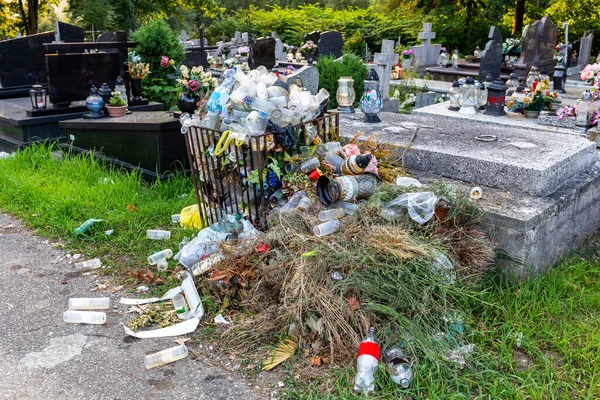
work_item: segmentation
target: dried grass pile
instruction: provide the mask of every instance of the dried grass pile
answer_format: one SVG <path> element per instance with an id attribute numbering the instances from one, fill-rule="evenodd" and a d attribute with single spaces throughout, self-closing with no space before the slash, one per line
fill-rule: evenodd
<path id="1" fill-rule="evenodd" d="M 415 359 L 442 360 L 441 355 L 460 341 L 440 339 L 439 332 L 449 332 L 458 324 L 468 324 L 458 305 L 472 294 L 467 283 L 484 274 L 489 268 L 494 255 L 491 243 L 475 226 L 478 216 L 477 208 L 463 194 L 450 192 L 440 187 L 434 189 L 446 198 L 450 206 L 448 215 L 425 226 L 416 225 L 407 215 L 399 221 L 390 222 L 380 217 L 382 203 L 391 200 L 405 189 L 390 185 L 386 186 L 354 215 L 344 217 L 335 233 L 321 238 L 314 236 L 312 229 L 321 222 L 316 217 L 319 206 L 315 204 L 309 212 L 273 213 L 270 219 L 270 228 L 263 239 L 270 248 L 264 253 L 253 251 L 243 256 L 234 246 L 225 245 L 222 250 L 226 257 L 212 272 L 217 275 L 224 270 L 242 278 L 243 290 L 236 293 L 239 299 L 237 310 L 231 313 L 234 323 L 222 334 L 221 343 L 228 348 L 244 352 L 271 344 L 288 335 L 291 326 L 299 328 L 296 334 L 307 358 L 325 360 L 333 365 L 346 366 L 355 358 L 358 345 L 370 326 L 376 327 L 381 345 L 403 345 Z M 441 269 L 438 260 L 441 254 L 447 254 L 458 277 L 453 283 Z"/>

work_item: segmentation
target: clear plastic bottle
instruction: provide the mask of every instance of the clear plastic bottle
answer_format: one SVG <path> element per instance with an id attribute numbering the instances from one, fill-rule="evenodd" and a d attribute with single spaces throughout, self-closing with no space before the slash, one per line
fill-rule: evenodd
<path id="1" fill-rule="evenodd" d="M 73 298 L 69 299 L 68 304 L 68 310 L 93 310 L 110 309 L 110 299 L 107 297 L 104 298 Z"/>
<path id="2" fill-rule="evenodd" d="M 387 365 L 389 369 L 392 381 L 404 388 L 408 388 L 413 377 L 412 367 L 409 359 L 401 348 L 395 347 L 387 349 L 384 355 L 383 360 Z"/>
<path id="3" fill-rule="evenodd" d="M 296 208 L 299 210 L 306 212 L 310 208 L 311 202 L 310 198 L 306 197 L 308 196 L 303 196 L 300 200 Z"/>
<path id="4" fill-rule="evenodd" d="M 367 337 L 360 343 L 357 359 L 357 372 L 354 383 L 354 391 L 368 393 L 374 391 L 375 382 L 375 378 L 374 376 L 378 365 L 378 361 L 380 352 L 380 348 L 375 339 L 375 329 L 371 326 Z"/>
<path id="5" fill-rule="evenodd" d="M 242 214 L 238 213 L 235 217 L 236 222 L 235 223 L 235 231 L 238 235 L 243 232 L 244 232 L 244 225 L 242 220 L 243 216 Z"/>
<path id="6" fill-rule="evenodd" d="M 180 345 L 173 347 L 169 348 L 156 353 L 150 354 L 145 356 L 144 363 L 146 368 L 149 369 L 161 366 L 184 358 L 188 356 L 188 348 L 184 345 Z"/>
<path id="7" fill-rule="evenodd" d="M 345 214 L 344 209 L 340 208 L 336 208 L 338 209 L 334 209 L 324 210 L 319 212 L 319 220 L 325 222 L 323 221 L 336 220 L 342 218 Z"/>
<path id="8" fill-rule="evenodd" d="M 171 231 L 159 230 L 147 230 L 147 238 L 150 239 L 157 240 L 170 239 L 171 235 Z"/>
<path id="9" fill-rule="evenodd" d="M 316 236 L 320 237 L 328 235 L 336 231 L 339 227 L 339 221 L 335 219 L 336 220 L 330 220 L 314 227 L 313 232 Z"/>
<path id="10" fill-rule="evenodd" d="M 172 300 L 175 311 L 179 319 L 184 319 L 187 317 L 189 309 L 186 301 L 183 295 L 179 294 L 178 294 L 174 296 Z"/>
<path id="11" fill-rule="evenodd" d="M 75 268 L 77 272 L 89 271 L 95 269 L 97 269 L 101 267 L 101 262 L 100 260 L 96 258 L 96 259 L 89 260 L 78 263 L 75 264 Z"/>
<path id="12" fill-rule="evenodd" d="M 63 321 L 67 323 L 97 324 L 104 324 L 106 321 L 106 313 L 102 312 L 86 311 L 82 311 L 68 310 L 63 313 Z"/>
<path id="13" fill-rule="evenodd" d="M 308 173 L 319 167 L 320 165 L 318 158 L 314 157 L 304 162 L 300 165 L 300 170 L 304 173 Z"/>
<path id="14" fill-rule="evenodd" d="M 166 260 L 172 257 L 173 253 L 171 249 L 166 249 L 159 252 L 155 253 L 148 257 L 148 263 L 151 265 L 155 265 L 162 260 Z"/>
<path id="15" fill-rule="evenodd" d="M 352 215 L 355 213 L 359 206 L 358 204 L 347 202 L 341 201 L 340 201 L 333 203 L 330 208 L 339 208 L 343 209 L 346 215 Z"/>

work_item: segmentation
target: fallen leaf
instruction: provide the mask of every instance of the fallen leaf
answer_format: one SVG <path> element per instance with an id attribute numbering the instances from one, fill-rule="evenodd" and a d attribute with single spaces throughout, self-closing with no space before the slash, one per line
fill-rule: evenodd
<path id="1" fill-rule="evenodd" d="M 160 276 L 158 276 L 154 281 L 154 283 L 159 284 L 165 283 L 164 282 L 164 278 Z"/>
<path id="2" fill-rule="evenodd" d="M 132 212 L 136 210 L 136 206 L 132 204 L 127 206 L 127 210 L 128 212 Z"/>
<path id="3" fill-rule="evenodd" d="M 154 276 L 152 272 L 148 267 L 144 276 L 144 279 L 151 283 L 154 281 Z"/>
<path id="4" fill-rule="evenodd" d="M 190 338 L 185 337 L 183 338 L 175 339 L 174 342 L 180 345 L 182 345 L 188 341 L 192 339 Z"/>
<path id="5" fill-rule="evenodd" d="M 311 360 L 312 366 L 319 367 L 322 365 L 322 361 L 320 357 L 312 357 L 310 358 Z"/>
<path id="6" fill-rule="evenodd" d="M 322 335 L 324 330 L 324 322 L 322 318 L 315 320 L 313 316 L 309 315 L 306 319 L 305 322 L 306 324 L 311 330 L 319 335 Z"/>
<path id="7" fill-rule="evenodd" d="M 263 362 L 262 370 L 267 371 L 272 369 L 292 357 L 295 353 L 298 348 L 298 344 L 294 341 L 288 338 L 279 343 L 272 352 L 269 358 Z"/>
<path id="8" fill-rule="evenodd" d="M 360 303 L 357 299 L 353 297 L 346 298 L 348 299 L 349 304 L 352 311 L 359 311 L 360 309 Z"/>
<path id="9" fill-rule="evenodd" d="M 121 285 L 113 288 L 112 288 L 110 292 L 112 293 L 110 294 L 114 294 L 117 291 L 122 289 L 125 286 Z"/>
<path id="10" fill-rule="evenodd" d="M 67 284 L 68 283 L 67 280 L 64 279 L 60 281 L 60 284 Z"/>

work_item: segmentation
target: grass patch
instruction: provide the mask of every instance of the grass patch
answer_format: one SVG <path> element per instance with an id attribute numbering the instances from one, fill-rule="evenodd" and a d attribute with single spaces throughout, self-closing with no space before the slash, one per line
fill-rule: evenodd
<path id="1" fill-rule="evenodd" d="M 112 266 L 112 273 L 124 278 L 129 270 L 136 270 L 147 266 L 147 257 L 155 251 L 170 248 L 175 251 L 184 236 L 192 237 L 196 232 L 184 230 L 171 223 L 171 216 L 196 201 L 191 180 L 183 175 L 174 175 L 167 179 L 149 183 L 144 181 L 139 173 L 126 171 L 115 168 L 98 158 L 66 153 L 59 157 L 54 154 L 58 149 L 54 144 L 29 146 L 12 157 L 0 161 L 0 208 L 20 218 L 40 236 L 61 240 L 67 251 L 83 253 L 86 258 L 100 257 L 104 265 Z M 114 235 L 106 236 L 101 231 L 90 235 L 74 235 L 72 231 L 89 218 L 104 219 L 108 221 L 107 227 L 115 230 Z M 155 241 L 146 238 L 146 229 L 164 229 L 172 231 L 171 240 Z M 170 273 L 162 274 L 168 286 Z M 169 272 L 175 267 L 175 262 L 171 261 Z"/>

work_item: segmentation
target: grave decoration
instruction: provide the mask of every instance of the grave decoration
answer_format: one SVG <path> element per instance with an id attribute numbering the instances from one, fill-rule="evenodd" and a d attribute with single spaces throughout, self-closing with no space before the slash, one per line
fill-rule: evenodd
<path id="1" fill-rule="evenodd" d="M 584 133 L 597 122 L 592 120 L 597 107 L 594 106 L 594 98 L 590 90 L 585 90 L 580 98 L 577 102 L 576 109 L 576 126 Z"/>
<path id="2" fill-rule="evenodd" d="M 45 109 L 47 106 L 47 101 L 46 90 L 41 86 L 43 85 L 35 84 L 29 92 L 30 97 L 32 106 L 32 109 Z"/>
<path id="3" fill-rule="evenodd" d="M 336 95 L 336 99 L 338 103 L 338 111 L 342 113 L 355 113 L 353 106 L 355 99 L 355 94 L 353 86 L 355 81 L 350 76 L 345 76 L 338 79 L 338 89 Z"/>
<path id="4" fill-rule="evenodd" d="M 191 69 L 184 65 L 179 66 L 179 76 L 176 80 L 180 92 L 177 103 L 179 110 L 188 113 L 194 113 L 206 100 L 217 84 L 217 79 L 213 77 L 211 71 L 206 71 L 200 66 L 191 67 Z"/>
<path id="5" fill-rule="evenodd" d="M 92 86 L 90 90 L 89 95 L 86 99 L 86 106 L 90 112 L 87 116 L 89 118 L 99 118 L 103 117 L 102 110 L 104 106 L 104 101 L 100 95 L 99 95 L 96 87 Z"/>
<path id="6" fill-rule="evenodd" d="M 589 64 L 584 67 L 580 74 L 580 79 L 585 82 L 589 84 L 600 83 L 600 63 L 596 63 L 594 64 Z"/>
<path id="7" fill-rule="evenodd" d="M 380 86 L 378 74 L 374 69 L 370 69 L 367 74 L 364 84 L 364 91 L 360 100 L 360 109 L 365 115 L 362 122 L 373 123 L 377 123 L 381 122 L 377 114 L 380 112 L 383 106 L 383 100 L 380 91 Z"/>
<path id="8" fill-rule="evenodd" d="M 131 51 L 128 55 L 128 72 L 130 80 L 131 94 L 132 100 L 131 98 L 132 105 L 139 104 L 142 99 L 141 94 L 141 86 L 142 82 L 150 72 L 150 64 L 142 62 L 141 57 L 134 52 L 136 51 Z M 162 65 L 162 58 L 161 63 Z"/>
<path id="9" fill-rule="evenodd" d="M 310 41 L 306 41 L 301 47 L 300 50 L 305 58 L 306 58 L 309 65 L 313 63 L 315 55 L 318 49 L 316 44 L 312 41 L 308 40 Z"/>
<path id="10" fill-rule="evenodd" d="M 421 42 L 421 45 L 412 46 L 411 49 L 414 53 L 414 67 L 423 68 L 436 65 L 439 55 L 441 49 L 441 45 L 432 43 L 431 40 L 436 38 L 436 32 L 432 32 L 432 23 L 423 23 L 423 30 L 418 33 L 418 38 Z"/>
<path id="11" fill-rule="evenodd" d="M 532 90 L 526 89 L 522 92 L 517 92 L 512 95 L 506 105 L 509 111 L 516 112 L 523 112 L 527 118 L 537 118 L 542 110 L 546 108 L 551 108 L 556 104 L 560 103 L 559 95 L 557 92 L 548 90 L 549 86 L 549 80 L 545 80 L 540 82 L 534 82 Z"/>
<path id="12" fill-rule="evenodd" d="M 402 67 L 404 71 L 407 71 L 411 70 L 413 61 L 414 51 L 413 49 L 406 49 L 401 52 L 402 58 Z"/>
<path id="13" fill-rule="evenodd" d="M 440 50 L 440 52 L 438 60 L 438 65 L 443 68 L 447 67 L 448 62 L 450 57 L 446 48 L 445 47 L 441 47 Z"/>

